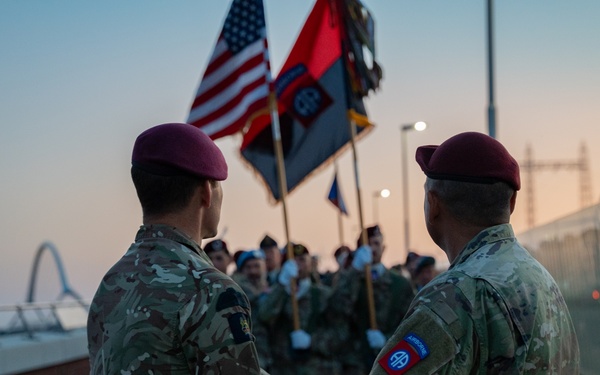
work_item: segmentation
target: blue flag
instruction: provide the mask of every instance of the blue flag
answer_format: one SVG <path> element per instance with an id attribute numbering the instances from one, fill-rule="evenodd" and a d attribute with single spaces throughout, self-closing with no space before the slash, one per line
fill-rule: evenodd
<path id="1" fill-rule="evenodd" d="M 328 195 L 328 200 L 339 209 L 342 214 L 348 215 L 348 213 L 337 181 L 337 174 L 335 174 L 331 188 Z"/>

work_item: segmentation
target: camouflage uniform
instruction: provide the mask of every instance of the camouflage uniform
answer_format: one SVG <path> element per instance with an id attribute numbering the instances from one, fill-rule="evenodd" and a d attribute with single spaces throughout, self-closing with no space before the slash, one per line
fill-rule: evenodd
<path id="1" fill-rule="evenodd" d="M 370 374 L 386 374 L 385 366 L 395 368 L 394 374 L 574 374 L 579 373 L 579 348 L 573 325 L 563 298 L 553 278 L 517 241 L 509 224 L 502 224 L 484 230 L 471 240 L 453 262 L 449 270 L 435 278 L 419 292 L 401 325 L 380 353 Z"/>
<path id="2" fill-rule="evenodd" d="M 268 326 L 273 362 L 269 372 L 273 375 L 305 375 L 322 374 L 333 375 L 340 374 L 339 364 L 334 359 L 346 338 L 335 331 L 339 320 L 332 316 L 328 301 L 331 294 L 330 289 L 324 286 L 312 284 L 306 294 L 297 300 L 298 304 L 300 327 L 312 336 L 310 349 L 298 351 L 292 350 L 290 335 L 293 329 L 292 307 L 290 297 L 282 285 L 276 284 L 269 295 L 259 309 L 258 317 L 264 324 Z"/>
<path id="3" fill-rule="evenodd" d="M 141 226 L 136 237 L 136 241 L 119 261 L 105 275 L 92 302 L 88 319 L 88 342 L 92 374 L 259 374 L 260 370 L 256 350 L 251 332 L 250 309 L 248 299 L 237 284 L 213 267 L 208 257 L 195 242 L 177 229 L 161 225 Z"/>
<path id="4" fill-rule="evenodd" d="M 267 327 L 258 319 L 258 312 L 261 305 L 267 297 L 267 292 L 261 291 L 244 275 L 240 273 L 235 273 L 232 278 L 242 289 L 248 297 L 253 313 L 251 318 L 252 322 L 252 332 L 255 337 L 255 344 L 259 357 L 260 367 L 269 371 L 271 366 L 272 361 Z"/>
<path id="5" fill-rule="evenodd" d="M 346 374 L 364 374 L 368 372 L 378 353 L 370 347 L 367 340 L 366 331 L 371 328 L 368 307 L 365 277 L 365 272 L 351 268 L 339 272 L 337 284 L 332 301 L 332 305 L 340 315 L 344 316 L 349 330 L 350 339 L 343 352 L 341 358 Z M 411 284 L 407 279 L 395 272 L 388 270 L 381 264 L 372 268 L 373 273 L 372 282 L 377 327 L 387 338 L 391 337 L 407 311 L 414 297 L 414 293 Z M 384 271 L 378 275 L 375 268 L 380 268 Z"/>

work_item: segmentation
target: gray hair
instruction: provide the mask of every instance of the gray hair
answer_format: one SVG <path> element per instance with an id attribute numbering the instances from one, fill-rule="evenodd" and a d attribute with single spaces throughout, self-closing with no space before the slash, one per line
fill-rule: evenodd
<path id="1" fill-rule="evenodd" d="M 456 219 L 466 224 L 486 227 L 503 223 L 508 223 L 510 216 L 510 200 L 515 190 L 505 182 L 498 182 L 490 184 L 486 184 L 446 180 L 440 180 L 427 178 L 426 183 L 426 189 L 435 193 Z"/>

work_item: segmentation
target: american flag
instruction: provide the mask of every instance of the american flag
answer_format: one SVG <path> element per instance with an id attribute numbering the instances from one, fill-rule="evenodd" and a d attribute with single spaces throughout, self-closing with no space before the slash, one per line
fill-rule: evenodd
<path id="1" fill-rule="evenodd" d="M 191 107 L 187 123 L 197 126 L 213 139 L 233 134 L 242 129 L 251 115 L 257 111 L 266 108 L 268 103 L 270 71 L 263 4 L 263 0 L 233 0 L 222 30 Z"/>

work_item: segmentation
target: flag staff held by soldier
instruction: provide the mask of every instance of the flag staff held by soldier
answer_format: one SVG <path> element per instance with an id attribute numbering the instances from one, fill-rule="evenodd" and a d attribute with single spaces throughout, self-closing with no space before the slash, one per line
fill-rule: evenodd
<path id="1" fill-rule="evenodd" d="M 209 137 L 190 124 L 170 123 L 149 128 L 138 136 L 133 147 L 131 174 L 143 212 L 143 224 L 138 231 L 134 242 L 123 256 L 104 276 L 91 304 L 88 320 L 88 344 L 92 374 L 148 373 L 163 374 L 261 374 L 251 327 L 250 305 L 247 297 L 239 286 L 229 277 L 216 269 L 200 246 L 202 239 L 214 237 L 217 232 L 223 195 L 221 182 L 227 178 L 227 164 L 220 150 Z"/>
<path id="2" fill-rule="evenodd" d="M 453 136 L 438 146 L 420 146 L 416 152 L 416 160 L 427 177 L 425 184 L 424 211 L 427 229 L 432 239 L 446 254 L 451 264 L 447 271 L 437 276 L 420 290 L 396 331 L 381 350 L 370 374 L 578 374 L 580 361 L 578 341 L 569 312 L 558 286 L 546 269 L 531 256 L 515 237 L 510 221 L 520 184 L 519 165 L 503 145 L 490 136 L 475 132 L 466 132 Z"/>

